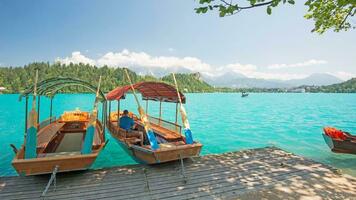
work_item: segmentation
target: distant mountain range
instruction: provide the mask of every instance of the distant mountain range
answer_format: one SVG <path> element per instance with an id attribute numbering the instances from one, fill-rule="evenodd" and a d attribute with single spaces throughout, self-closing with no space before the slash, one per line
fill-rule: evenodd
<path id="1" fill-rule="evenodd" d="M 302 79 L 280 80 L 271 80 L 263 79 L 249 78 L 241 74 L 235 73 L 227 73 L 220 76 L 211 77 L 205 76 L 202 78 L 208 83 L 216 87 L 222 87 L 245 88 L 288 88 L 297 87 L 303 85 L 308 85 L 321 86 L 334 84 L 343 82 L 342 80 L 332 75 L 324 73 L 316 73 Z"/>

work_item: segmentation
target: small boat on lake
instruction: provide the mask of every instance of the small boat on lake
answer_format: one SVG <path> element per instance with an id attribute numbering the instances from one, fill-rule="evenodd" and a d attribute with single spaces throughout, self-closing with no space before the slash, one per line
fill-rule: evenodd
<path id="1" fill-rule="evenodd" d="M 242 92 L 241 97 L 247 97 L 249 94 L 245 92 Z"/>
<path id="2" fill-rule="evenodd" d="M 101 102 L 105 111 L 106 101 L 104 94 L 100 90 L 100 80 L 97 88 L 86 82 L 77 79 L 60 77 L 44 80 L 37 84 L 38 76 L 36 72 L 36 80 L 34 85 L 26 89 L 20 96 L 20 100 L 25 98 L 26 102 L 25 113 L 25 136 L 24 143 L 18 151 L 14 145 L 11 145 L 16 154 L 12 162 L 13 166 L 19 175 L 33 175 L 54 173 L 88 169 L 93 163 L 105 145 L 105 126 L 97 119 L 98 111 L 98 103 Z M 91 113 L 78 110 L 64 112 L 57 120 L 55 116 L 52 116 L 54 96 L 62 89 L 69 86 L 77 86 L 86 88 L 96 93 L 94 107 Z M 50 98 L 50 105 L 49 118 L 39 123 L 40 104 L 41 96 L 45 96 Z M 33 93 L 32 108 L 28 114 L 29 96 Z M 103 120 L 106 114 L 103 113 Z"/>
<path id="3" fill-rule="evenodd" d="M 177 119 L 178 115 L 178 105 L 183 105 L 180 103 L 185 103 L 186 97 L 180 92 L 178 92 L 179 96 L 177 96 L 177 90 L 172 86 L 162 82 L 142 82 L 131 85 L 133 84 L 117 88 L 108 93 L 106 97 L 109 102 L 109 115 L 107 123 L 108 128 L 113 138 L 115 138 L 118 143 L 133 159 L 140 163 L 147 164 L 151 164 L 162 163 L 191 157 L 199 155 L 203 144 L 193 140 L 190 129 L 185 127 L 184 130 L 185 135 L 182 134 L 182 128 L 178 123 Z M 133 92 L 138 105 L 139 116 L 129 112 L 129 116 L 133 118 L 137 130 L 128 131 L 119 127 L 118 122 L 123 113 L 120 110 L 120 101 L 125 98 L 127 92 Z M 146 111 L 148 111 L 148 101 L 155 101 L 159 102 L 159 116 L 155 117 L 147 115 L 141 106 L 137 98 L 135 91 L 141 92 L 142 99 L 146 101 Z M 176 119 L 174 123 L 167 120 L 162 119 L 162 104 L 163 102 L 176 104 Z M 111 113 L 111 102 L 116 100 L 118 104 L 118 110 Z M 143 140 L 135 134 L 134 135 L 130 134 L 131 131 L 142 134 L 144 135 Z M 187 119 L 185 125 L 188 125 Z"/>
<path id="4" fill-rule="evenodd" d="M 326 143 L 334 153 L 341 153 L 356 154 L 356 136 L 350 134 L 350 133 L 342 131 L 332 127 L 326 127 L 322 130 L 324 130 L 323 136 Z"/>

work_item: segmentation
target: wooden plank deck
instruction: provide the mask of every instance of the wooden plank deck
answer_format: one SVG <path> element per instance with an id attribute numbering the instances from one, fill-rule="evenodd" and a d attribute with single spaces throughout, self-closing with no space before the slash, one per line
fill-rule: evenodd
<path id="1" fill-rule="evenodd" d="M 186 182 L 181 174 L 180 162 L 176 162 L 153 166 L 134 165 L 96 170 L 58 174 L 56 191 L 52 185 L 44 199 L 171 199 L 356 199 L 356 178 L 351 176 L 338 174 L 335 169 L 302 157 L 291 154 L 274 147 L 263 148 L 215 155 L 209 155 L 197 158 L 185 160 L 185 168 Z M 33 176 L 29 177 L 0 177 L 0 199 L 38 199 L 47 184 L 49 176 Z"/>

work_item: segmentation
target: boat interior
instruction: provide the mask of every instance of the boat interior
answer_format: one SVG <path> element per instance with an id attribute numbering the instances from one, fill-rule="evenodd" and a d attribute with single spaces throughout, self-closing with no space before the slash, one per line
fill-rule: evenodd
<path id="1" fill-rule="evenodd" d="M 159 143 L 161 148 L 167 148 L 185 145 L 185 138 L 182 136 L 181 131 L 182 127 L 179 125 L 165 120 L 150 116 L 148 116 L 152 129 L 155 134 L 158 143 Z M 125 134 L 127 131 L 118 127 L 118 112 L 110 113 L 110 125 L 116 131 L 116 135 L 118 135 L 119 139 L 130 145 L 140 145 L 140 138 L 136 135 Z M 138 117 L 134 114 L 130 112 L 129 116 L 134 119 L 135 123 L 136 131 L 144 133 L 145 132 L 144 127 L 142 123 Z M 144 138 L 143 144 L 144 144 L 143 148 L 150 148 L 150 146 L 146 134 L 143 134 Z M 122 114 L 120 111 L 120 118 Z"/>
<path id="2" fill-rule="evenodd" d="M 90 113 L 77 110 L 75 111 L 65 112 L 60 118 L 49 123 L 45 121 L 38 126 L 40 127 L 44 124 L 48 123 L 49 124 L 42 127 L 44 128 L 40 128 L 37 134 L 37 157 L 52 157 L 74 155 L 80 155 L 82 146 L 86 132 L 90 116 Z M 102 130 L 101 123 L 97 121 L 92 148 L 94 152 L 99 149 L 101 145 L 104 141 L 103 135 L 101 134 Z M 25 154 L 20 153 L 20 159 Z"/>

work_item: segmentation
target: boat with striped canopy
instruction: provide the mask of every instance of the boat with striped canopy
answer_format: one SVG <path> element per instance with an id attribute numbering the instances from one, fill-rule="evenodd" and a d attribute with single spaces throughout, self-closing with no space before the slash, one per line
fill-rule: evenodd
<path id="1" fill-rule="evenodd" d="M 181 92 L 177 92 L 176 88 L 168 84 L 161 82 L 142 82 L 119 87 L 118 87 L 107 94 L 106 98 L 109 102 L 109 114 L 107 124 L 110 134 L 126 152 L 137 162 L 145 164 L 154 164 L 167 162 L 196 156 L 200 154 L 203 145 L 197 141 L 193 141 L 191 133 L 188 136 L 181 133 L 187 129 L 182 130 L 182 126 L 178 125 L 178 106 L 186 102 L 186 97 Z M 136 136 L 130 136 L 130 131 L 125 130 L 120 127 L 118 122 L 123 113 L 120 109 L 120 101 L 123 100 L 128 92 L 132 92 L 138 105 L 139 116 L 132 113 L 128 113 L 134 120 L 138 132 L 140 132 L 144 135 L 143 140 Z M 136 95 L 136 91 L 142 94 L 142 100 L 146 101 L 146 112 L 148 109 L 149 101 L 155 101 L 159 102 L 159 116 L 155 117 L 148 115 L 141 106 Z M 162 119 L 162 103 L 176 103 L 176 118 L 175 122 L 172 122 Z M 117 101 L 118 109 L 112 112 L 111 109 L 111 101 Z M 184 119 L 188 119 L 185 115 Z"/>
<path id="2" fill-rule="evenodd" d="M 60 77 L 47 79 L 37 83 L 38 76 L 36 71 L 36 79 L 35 84 L 27 88 L 20 96 L 20 100 L 25 98 L 25 135 L 24 142 L 19 151 L 12 145 L 16 154 L 12 162 L 13 166 L 19 175 L 29 175 L 48 174 L 54 171 L 59 172 L 63 172 L 88 169 L 93 163 L 105 145 L 105 115 L 102 111 L 102 123 L 98 118 L 98 104 L 101 102 L 104 112 L 106 109 L 106 101 L 105 96 L 100 90 L 100 79 L 98 88 L 86 82 L 78 79 Z M 53 114 L 53 102 L 55 95 L 63 89 L 70 86 L 83 87 L 93 92 L 96 92 L 96 96 L 93 110 L 89 113 L 78 109 L 73 111 L 65 112 L 57 119 Z M 41 122 L 39 121 L 40 105 L 41 97 L 46 97 L 50 99 L 49 118 Z M 28 113 L 29 103 L 29 99 L 32 94 L 32 109 Z"/>

